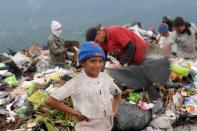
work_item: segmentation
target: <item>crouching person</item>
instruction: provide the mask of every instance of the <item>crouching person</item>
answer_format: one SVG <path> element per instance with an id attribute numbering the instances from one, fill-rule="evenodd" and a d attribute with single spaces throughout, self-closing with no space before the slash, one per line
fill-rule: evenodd
<path id="1" fill-rule="evenodd" d="M 54 91 L 50 94 L 47 100 L 48 104 L 57 109 L 66 113 L 69 113 L 77 117 L 79 121 L 76 125 L 75 128 L 76 131 L 110 131 L 112 127 L 113 120 L 113 116 L 117 113 L 119 107 L 121 96 L 121 91 L 114 83 L 112 79 L 108 75 L 103 72 L 101 72 L 104 65 L 105 55 L 103 51 L 99 45 L 95 43 L 91 42 L 85 42 L 81 47 L 78 56 L 78 62 L 83 66 L 83 71 L 76 77 L 67 82 L 66 84 Z M 71 96 L 73 103 L 74 109 L 67 106 L 59 102 L 60 100 L 64 99 Z"/>

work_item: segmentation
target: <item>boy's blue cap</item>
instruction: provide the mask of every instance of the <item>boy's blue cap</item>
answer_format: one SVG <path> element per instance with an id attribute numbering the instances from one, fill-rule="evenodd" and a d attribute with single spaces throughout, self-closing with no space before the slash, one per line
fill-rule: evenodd
<path id="1" fill-rule="evenodd" d="M 78 59 L 79 63 L 93 57 L 99 56 L 103 58 L 104 60 L 105 58 L 105 54 L 101 47 L 99 46 L 100 45 L 94 42 L 85 42 L 85 44 L 84 42 L 80 48 L 78 55 Z"/>
<path id="2" fill-rule="evenodd" d="M 169 28 L 167 24 L 163 23 L 162 22 L 158 28 L 158 32 L 161 33 L 169 32 Z"/>

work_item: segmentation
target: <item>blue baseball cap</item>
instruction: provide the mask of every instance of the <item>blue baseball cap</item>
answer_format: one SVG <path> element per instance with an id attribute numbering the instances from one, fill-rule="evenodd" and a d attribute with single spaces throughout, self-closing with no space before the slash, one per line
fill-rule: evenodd
<path id="1" fill-rule="evenodd" d="M 87 42 L 83 43 L 79 50 L 78 57 L 78 59 L 79 63 L 86 60 L 91 58 L 94 57 L 99 56 L 103 58 L 105 61 L 105 54 L 101 47 L 100 48 L 99 44 L 96 43 L 91 41 L 92 42 Z"/>
<path id="2" fill-rule="evenodd" d="M 163 23 L 162 22 L 158 28 L 158 32 L 161 33 L 169 32 L 169 28 L 167 24 Z"/>

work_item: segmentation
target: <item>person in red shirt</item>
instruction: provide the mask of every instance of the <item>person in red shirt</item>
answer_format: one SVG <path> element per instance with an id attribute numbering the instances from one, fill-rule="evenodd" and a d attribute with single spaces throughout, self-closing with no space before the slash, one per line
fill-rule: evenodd
<path id="1" fill-rule="evenodd" d="M 93 40 L 93 38 L 95 42 L 99 43 L 105 52 L 108 52 L 113 56 L 119 60 L 121 65 L 130 64 L 140 64 L 144 59 L 148 51 L 149 47 L 149 43 L 142 38 L 141 38 L 135 33 L 131 31 L 126 28 L 119 26 L 110 26 L 99 30 L 91 29 L 89 29 L 90 32 L 87 31 L 86 34 L 86 39 L 89 40 Z M 96 35 L 95 32 L 95 31 L 97 31 Z"/>
<path id="2" fill-rule="evenodd" d="M 147 54 L 149 49 L 149 42 L 140 37 L 135 33 L 131 31 L 126 28 L 119 26 L 109 26 L 109 27 L 98 29 L 97 27 L 89 28 L 86 32 L 86 41 L 95 41 L 95 42 L 100 44 L 100 45 L 103 49 L 105 53 L 107 52 L 111 53 L 119 60 L 121 65 L 129 64 L 127 65 L 129 66 L 123 66 L 123 68 L 117 68 L 119 69 L 114 68 L 108 69 L 108 71 L 113 78 L 124 85 L 133 90 L 137 90 L 140 88 L 143 90 L 147 90 L 148 93 L 151 100 L 156 100 L 160 98 L 161 97 L 159 93 L 155 87 L 154 89 L 153 83 L 165 83 L 166 79 L 168 79 L 169 71 L 169 64 L 168 59 L 164 58 L 165 59 L 162 58 L 157 60 L 153 59 L 150 58 L 145 60 Z M 162 68 L 162 74 L 160 70 L 160 73 L 163 75 L 158 74 L 158 70 L 154 70 L 158 68 L 158 67 Z M 115 65 L 115 63 L 113 67 L 119 67 L 120 65 L 119 64 Z M 159 81 L 163 79 L 161 78 L 165 78 L 164 81 Z M 155 77 L 152 77 L 154 73 Z M 129 72 L 131 73 L 129 76 Z M 154 80 L 151 78 L 155 78 Z M 134 88 L 137 87 L 138 89 Z M 143 84 L 141 85 L 138 84 Z"/>

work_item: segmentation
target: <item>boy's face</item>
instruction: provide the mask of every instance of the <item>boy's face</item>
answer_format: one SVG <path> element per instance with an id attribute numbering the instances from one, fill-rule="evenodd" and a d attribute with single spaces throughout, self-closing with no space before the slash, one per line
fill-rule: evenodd
<path id="1" fill-rule="evenodd" d="M 105 30 L 99 30 L 101 31 L 97 31 L 97 36 L 96 34 L 95 42 L 101 44 L 105 44 L 107 36 L 107 34 Z"/>
<path id="2" fill-rule="evenodd" d="M 104 59 L 103 61 L 102 57 L 98 56 L 99 57 L 94 57 L 87 60 L 81 63 L 86 73 L 89 77 L 94 77 L 92 78 L 98 77 L 99 73 L 102 71 L 104 64 Z"/>
<path id="3" fill-rule="evenodd" d="M 180 25 L 182 26 L 174 27 L 174 28 L 176 31 L 177 32 L 181 34 L 185 29 L 185 25 Z"/>
<path id="4" fill-rule="evenodd" d="M 164 32 L 160 33 L 162 35 L 160 36 L 167 37 L 168 36 L 168 32 Z"/>

